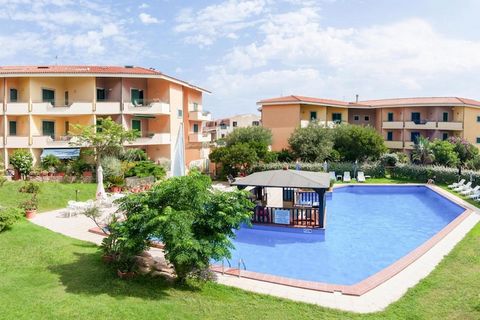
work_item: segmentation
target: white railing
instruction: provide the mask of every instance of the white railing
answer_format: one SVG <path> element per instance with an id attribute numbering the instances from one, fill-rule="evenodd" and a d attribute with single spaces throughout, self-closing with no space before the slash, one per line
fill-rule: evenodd
<path id="1" fill-rule="evenodd" d="M 29 137 L 27 136 L 7 136 L 6 139 L 6 144 L 5 146 L 9 148 L 28 148 L 29 146 Z"/>
<path id="2" fill-rule="evenodd" d="M 210 121 L 212 120 L 212 116 L 210 112 L 195 111 L 191 111 L 190 110 L 189 115 L 190 120 L 197 121 Z"/>
<path id="3" fill-rule="evenodd" d="M 143 145 L 155 145 L 170 144 L 171 142 L 171 137 L 170 133 L 153 133 L 155 134 L 151 134 L 146 137 L 141 137 L 130 143 L 131 142 L 126 142 L 125 145 L 132 145 L 136 146 Z"/>
<path id="4" fill-rule="evenodd" d="M 152 101 L 154 102 L 147 102 L 147 104 L 134 104 L 131 102 L 124 102 L 124 113 L 127 114 L 170 114 L 170 104 L 162 102 L 158 102 Z"/>
<path id="5" fill-rule="evenodd" d="M 210 142 L 211 140 L 211 134 L 205 133 L 190 133 L 189 136 L 189 141 L 192 142 Z"/>
<path id="6" fill-rule="evenodd" d="M 46 115 L 65 114 L 80 115 L 89 114 L 93 114 L 93 102 L 73 102 L 67 105 L 59 106 L 55 106 L 51 104 L 53 103 L 47 102 L 32 102 L 32 114 L 37 115 Z"/>
<path id="7" fill-rule="evenodd" d="M 121 113 L 121 103 L 119 102 L 102 101 L 100 102 L 96 102 L 96 109 L 95 113 L 98 114 L 104 115 L 109 114 L 117 114 Z"/>
<path id="8" fill-rule="evenodd" d="M 28 114 L 29 110 L 29 103 L 27 102 L 8 102 L 6 108 L 6 114 L 9 115 L 23 115 Z"/>

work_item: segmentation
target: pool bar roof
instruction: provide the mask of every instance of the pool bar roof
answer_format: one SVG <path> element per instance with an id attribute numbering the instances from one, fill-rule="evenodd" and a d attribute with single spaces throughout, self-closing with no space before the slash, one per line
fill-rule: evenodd
<path id="1" fill-rule="evenodd" d="M 290 188 L 319 189 L 328 189 L 330 185 L 329 173 L 292 170 L 271 170 L 269 171 L 257 172 L 243 178 L 239 178 L 231 184 L 233 185 L 244 188 L 248 186 L 265 187 Z"/>

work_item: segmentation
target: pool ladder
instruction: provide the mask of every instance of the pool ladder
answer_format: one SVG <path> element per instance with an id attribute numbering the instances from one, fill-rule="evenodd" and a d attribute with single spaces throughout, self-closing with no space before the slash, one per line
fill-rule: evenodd
<path id="1" fill-rule="evenodd" d="M 238 262 L 238 277 L 241 277 L 241 270 L 243 266 L 243 270 L 246 270 L 246 266 L 245 262 L 243 258 L 240 258 Z M 232 268 L 229 259 L 222 259 L 222 275 L 224 275 L 225 271 L 225 260 L 226 260 L 228 265 L 230 269 Z"/>

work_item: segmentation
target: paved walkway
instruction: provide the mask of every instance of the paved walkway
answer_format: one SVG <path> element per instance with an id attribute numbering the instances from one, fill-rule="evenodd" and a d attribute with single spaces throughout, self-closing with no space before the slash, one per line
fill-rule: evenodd
<path id="1" fill-rule="evenodd" d="M 339 292 L 331 293 L 315 291 L 232 276 L 218 274 L 218 282 L 227 285 L 258 293 L 267 294 L 294 300 L 342 310 L 363 313 L 381 311 L 405 294 L 408 288 L 415 286 L 418 282 L 429 274 L 436 266 L 453 248 L 480 220 L 480 212 L 477 208 L 458 198 L 453 196 L 448 192 L 438 187 L 434 187 L 436 191 L 451 199 L 455 200 L 474 212 L 463 221 L 431 249 L 399 273 L 379 286 L 360 296 L 353 296 L 343 295 Z M 89 232 L 87 230 L 96 226 L 92 221 L 84 216 L 80 215 L 69 218 L 63 217 L 63 209 L 44 213 L 38 214 L 31 222 L 67 236 L 97 244 L 101 243 L 103 237 Z M 154 257 L 163 257 L 163 251 L 154 248 L 150 251 Z"/>

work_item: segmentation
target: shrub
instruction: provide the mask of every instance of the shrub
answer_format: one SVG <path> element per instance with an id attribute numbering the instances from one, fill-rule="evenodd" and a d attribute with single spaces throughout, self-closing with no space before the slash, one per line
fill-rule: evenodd
<path id="1" fill-rule="evenodd" d="M 51 168 L 56 168 L 59 166 L 61 162 L 59 158 L 52 154 L 50 154 L 46 156 L 41 160 L 41 165 L 43 169 L 47 170 Z"/>
<path id="2" fill-rule="evenodd" d="M 67 173 L 78 176 L 82 175 L 83 172 L 92 171 L 92 166 L 83 158 L 78 158 L 76 159 L 71 161 L 69 166 L 71 171 Z"/>
<path id="3" fill-rule="evenodd" d="M 108 181 L 111 177 L 114 177 L 123 176 L 122 167 L 121 168 L 122 164 L 121 161 L 117 158 L 113 156 L 106 156 L 101 159 L 101 164 L 102 166 L 104 179 Z"/>
<path id="4" fill-rule="evenodd" d="M 368 159 L 373 160 L 378 160 L 383 153 L 388 150 L 385 146 L 383 137 L 373 128 L 369 126 L 361 126 L 344 124 L 346 125 L 340 125 L 333 129 L 334 131 L 334 144 L 333 148 L 338 151 L 341 159 L 345 161 L 356 161 L 354 160 L 364 161 Z"/>
<path id="5" fill-rule="evenodd" d="M 31 154 L 28 150 L 21 149 L 17 149 L 11 154 L 10 159 L 10 164 L 24 177 L 29 174 L 32 169 L 33 162 L 33 158 Z"/>
<path id="6" fill-rule="evenodd" d="M 447 141 L 439 140 L 435 140 L 430 144 L 433 154 L 434 164 L 444 166 L 455 167 L 459 163 L 458 154 L 455 150 L 455 145 Z"/>
<path id="7" fill-rule="evenodd" d="M 38 200 L 36 194 L 34 193 L 31 198 L 21 203 L 20 207 L 25 210 L 27 211 L 32 210 L 37 210 L 38 208 Z"/>
<path id="8" fill-rule="evenodd" d="M 385 170 L 383 166 L 380 162 L 376 162 L 372 163 L 358 163 L 356 172 L 362 171 L 366 174 L 374 178 L 381 178 L 385 177 Z M 262 164 L 258 164 L 252 167 L 250 171 L 251 173 L 255 172 L 271 170 L 280 170 L 286 167 L 292 170 L 296 170 L 296 163 L 291 162 L 289 163 L 274 162 L 276 163 Z M 328 164 L 328 171 L 334 171 L 337 173 L 342 174 L 347 171 L 349 171 L 353 177 L 355 163 L 350 162 L 332 162 Z M 323 163 L 315 162 L 317 163 L 300 163 L 301 170 L 306 171 L 323 171 Z"/>
<path id="9" fill-rule="evenodd" d="M 35 184 L 36 183 L 29 182 L 20 187 L 18 191 L 22 193 L 38 194 L 40 188 L 39 185 Z"/>
<path id="10" fill-rule="evenodd" d="M 17 208 L 0 208 L 0 232 L 10 228 L 13 224 L 19 220 L 20 220 L 23 215 L 21 210 Z"/>
<path id="11" fill-rule="evenodd" d="M 385 166 L 394 166 L 399 162 L 399 158 L 397 154 L 393 153 L 387 153 L 383 155 L 382 155 L 380 159 L 381 163 Z"/>
<path id="12" fill-rule="evenodd" d="M 465 179 L 469 181 L 471 177 L 475 184 L 480 184 L 480 172 L 468 170 L 463 171 L 459 177 L 457 168 L 453 168 L 438 166 L 433 166 L 409 165 L 402 164 L 396 166 L 392 171 L 392 178 L 410 180 L 412 181 L 425 182 L 429 179 L 434 179 L 436 183 L 449 184 L 456 182 L 460 179 Z"/>
<path id="13" fill-rule="evenodd" d="M 148 157 L 145 151 L 141 149 L 133 148 L 129 149 L 126 149 L 123 153 L 121 157 L 122 160 L 127 161 L 144 161 L 148 160 Z"/>
<path id="14" fill-rule="evenodd" d="M 141 178 L 145 177 L 152 176 L 157 180 L 161 180 L 166 176 L 166 172 L 164 167 L 156 164 L 150 161 L 141 161 L 134 163 L 134 166 L 125 172 L 125 177 L 131 177 L 135 176 Z"/>
<path id="15" fill-rule="evenodd" d="M 288 142 L 292 151 L 296 158 L 300 158 L 302 161 L 309 162 L 322 162 L 326 159 L 328 159 L 332 152 L 333 148 L 333 133 L 331 129 L 325 128 L 314 123 L 311 123 L 307 128 L 297 128 L 289 138 Z"/>

